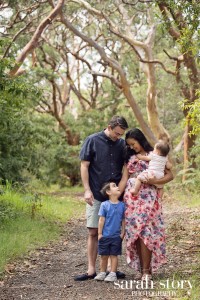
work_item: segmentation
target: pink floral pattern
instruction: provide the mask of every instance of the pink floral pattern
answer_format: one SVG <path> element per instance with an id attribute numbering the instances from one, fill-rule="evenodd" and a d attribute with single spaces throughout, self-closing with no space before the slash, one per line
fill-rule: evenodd
<path id="1" fill-rule="evenodd" d="M 157 190 L 155 186 L 144 184 L 143 183 L 137 196 L 131 196 L 130 189 L 134 186 L 137 175 L 148 168 L 148 163 L 149 162 L 138 160 L 134 154 L 129 160 L 127 167 L 128 168 L 130 177 L 127 183 L 124 195 L 124 200 L 126 208 L 125 214 L 126 228 L 126 248 L 127 262 L 130 267 L 140 271 L 140 264 L 136 249 L 135 243 L 139 236 L 145 244 L 152 252 L 151 269 L 156 270 L 161 264 L 166 263 L 165 236 L 163 219 L 161 201 Z"/>

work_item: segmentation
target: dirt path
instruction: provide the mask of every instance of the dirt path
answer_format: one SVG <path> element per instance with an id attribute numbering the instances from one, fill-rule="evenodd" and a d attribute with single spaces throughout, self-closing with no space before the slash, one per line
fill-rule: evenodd
<path id="1" fill-rule="evenodd" d="M 61 238 L 60 242 L 55 245 L 49 245 L 45 248 L 38 249 L 33 253 L 22 261 L 8 267 L 8 272 L 4 280 L 0 284 L 0 300 L 19 300 L 23 299 L 28 300 L 69 300 L 74 299 L 78 300 L 85 299 L 91 300 L 110 299 L 122 300 L 127 299 L 191 299 L 187 294 L 190 288 L 181 291 L 187 298 L 180 298 L 176 295 L 161 295 L 157 298 L 148 296 L 153 294 L 142 296 L 134 294 L 134 288 L 125 289 L 125 283 L 121 285 L 124 289 L 115 289 L 113 284 L 91 280 L 84 282 L 74 282 L 73 276 L 86 271 L 87 266 L 86 251 L 86 238 L 87 232 L 85 228 L 85 220 L 82 218 L 75 222 L 71 222 L 67 224 L 66 231 Z M 181 280 L 189 280 L 198 270 L 194 271 L 198 262 L 197 252 L 200 245 L 200 241 L 197 240 L 197 232 L 199 232 L 198 212 L 198 208 L 182 208 L 168 201 L 164 203 L 164 209 L 165 221 L 168 235 L 167 240 L 168 262 L 154 277 L 155 284 L 159 284 L 160 280 L 173 279 L 173 274 L 178 273 Z M 134 279 L 135 273 L 131 269 L 126 266 L 125 256 L 123 254 L 119 262 L 119 269 L 125 272 L 127 283 Z"/>

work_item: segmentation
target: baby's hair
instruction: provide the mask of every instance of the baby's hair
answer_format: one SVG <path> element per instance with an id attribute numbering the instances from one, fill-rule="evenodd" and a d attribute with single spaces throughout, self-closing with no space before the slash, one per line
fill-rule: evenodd
<path id="1" fill-rule="evenodd" d="M 111 190 L 110 189 L 110 182 L 105 182 L 107 183 L 104 183 L 100 191 L 101 193 L 105 198 L 108 197 L 107 191 Z"/>
<path id="2" fill-rule="evenodd" d="M 163 141 L 158 141 L 160 142 L 156 143 L 155 148 L 156 146 L 156 149 L 160 151 L 161 156 L 167 156 L 170 150 L 170 147 L 168 143 L 167 145 L 167 143 Z"/>

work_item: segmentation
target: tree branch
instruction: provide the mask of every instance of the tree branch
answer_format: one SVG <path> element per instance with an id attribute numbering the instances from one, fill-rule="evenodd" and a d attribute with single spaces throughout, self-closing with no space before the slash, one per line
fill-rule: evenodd
<path id="1" fill-rule="evenodd" d="M 120 82 L 113 76 L 109 74 L 105 73 L 95 72 L 91 71 L 91 74 L 93 75 L 109 78 L 111 81 L 112 82 L 120 89 L 122 89 L 122 86 Z"/>
<path id="2" fill-rule="evenodd" d="M 120 77 L 122 86 L 122 90 L 124 94 L 131 106 L 134 112 L 136 118 L 139 122 L 142 129 L 150 141 L 153 145 L 156 141 L 156 139 L 152 132 L 145 121 L 143 116 L 134 98 L 130 89 L 130 85 L 126 77 L 126 75 L 123 69 L 116 60 L 110 57 L 108 57 L 104 49 L 100 46 L 92 39 L 84 34 L 74 27 L 72 23 L 61 13 L 61 22 L 68 28 L 77 36 L 78 36 L 83 40 L 96 49 L 104 62 L 108 63 L 109 66 L 114 69 L 118 72 Z"/>
<path id="3" fill-rule="evenodd" d="M 55 19 L 62 9 L 63 3 L 64 5 L 64 0 L 59 0 L 57 3 L 57 4 L 53 10 L 51 12 L 40 24 L 37 28 L 34 35 L 33 36 L 26 46 L 24 48 L 19 56 L 17 57 L 15 66 L 14 67 L 10 72 L 10 76 L 17 75 L 17 71 L 19 70 L 21 64 L 22 64 L 26 57 L 28 53 L 32 51 L 37 45 L 40 37 L 42 33 L 49 24 Z"/>
<path id="4" fill-rule="evenodd" d="M 29 22 L 29 23 L 25 25 L 22 29 L 15 34 L 11 42 L 6 49 L 3 55 L 3 58 L 5 58 L 9 51 L 11 46 L 12 46 L 13 43 L 21 33 L 27 29 L 30 25 L 31 23 L 32 25 L 32 21 Z"/>
<path id="5" fill-rule="evenodd" d="M 168 27 L 169 33 L 171 34 L 172 38 L 176 40 L 180 37 L 180 33 L 177 31 L 176 30 L 172 25 L 170 19 L 167 14 L 167 8 L 164 2 L 161 2 L 161 3 L 157 1 L 158 3 L 159 8 L 163 17 L 163 18 L 165 21 Z"/>

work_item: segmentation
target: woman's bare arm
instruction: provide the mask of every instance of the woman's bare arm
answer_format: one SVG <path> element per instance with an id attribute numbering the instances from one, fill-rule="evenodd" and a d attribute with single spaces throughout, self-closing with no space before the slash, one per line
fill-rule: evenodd
<path id="1" fill-rule="evenodd" d="M 126 165 L 124 165 L 123 172 L 121 180 L 118 185 L 119 188 L 121 193 L 123 193 L 125 189 L 127 181 L 128 181 L 129 175 L 128 170 Z"/>

